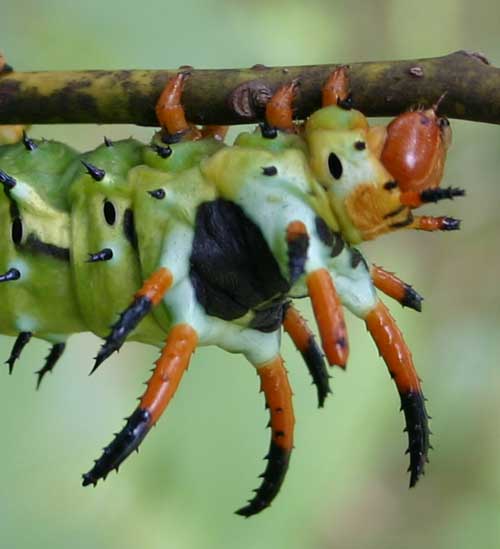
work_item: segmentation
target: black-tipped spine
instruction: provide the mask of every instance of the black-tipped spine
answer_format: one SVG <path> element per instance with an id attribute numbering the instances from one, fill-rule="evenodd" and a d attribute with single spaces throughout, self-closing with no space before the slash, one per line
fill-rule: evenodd
<path id="1" fill-rule="evenodd" d="M 404 295 L 401 301 L 401 305 L 404 307 L 408 307 L 413 309 L 418 312 L 422 312 L 422 302 L 424 299 L 413 287 L 408 284 L 404 284 Z"/>
<path id="2" fill-rule="evenodd" d="M 89 253 L 89 259 L 87 259 L 87 262 L 90 263 L 108 261 L 112 259 L 113 257 L 113 253 L 112 249 L 108 248 L 105 248 L 100 251 L 95 253 Z"/>
<path id="3" fill-rule="evenodd" d="M 250 500 L 247 505 L 234 512 L 239 515 L 247 518 L 258 513 L 269 506 L 278 493 L 285 477 L 289 464 L 291 451 L 281 447 L 272 441 L 270 447 L 269 452 L 265 458 L 268 462 L 264 473 L 260 475 L 263 480 L 259 488 L 255 490 L 255 496 Z"/>
<path id="4" fill-rule="evenodd" d="M 420 194 L 420 198 L 422 202 L 426 203 L 431 202 L 435 203 L 441 200 L 448 199 L 452 199 L 456 197 L 460 197 L 465 196 L 465 190 L 463 189 L 450 187 L 446 188 L 435 187 L 437 188 L 425 189 Z"/>
<path id="5" fill-rule="evenodd" d="M 88 472 L 83 475 L 83 486 L 92 485 L 96 486 L 98 479 L 105 479 L 109 472 L 115 469 L 117 470 L 119 466 L 140 444 L 148 432 L 151 426 L 151 416 L 149 411 L 145 409 L 137 408 L 134 412 L 128 419 L 126 424 L 109 445 L 105 447 L 103 453 L 99 459 L 95 461 L 94 467 Z"/>
<path id="6" fill-rule="evenodd" d="M 131 305 L 121 313 L 117 322 L 112 327 L 111 333 L 107 336 L 95 359 L 94 366 L 90 373 L 94 373 L 97 368 L 113 353 L 119 350 L 128 336 L 138 324 L 152 309 L 152 302 L 147 296 L 140 296 L 135 298 Z"/>
<path id="7" fill-rule="evenodd" d="M 401 402 L 401 408 L 405 417 L 406 429 L 408 436 L 408 447 L 407 452 L 410 457 L 410 463 L 408 471 L 410 472 L 410 479 L 409 486 L 413 487 L 424 473 L 425 465 L 428 461 L 428 453 L 431 446 L 429 441 L 430 435 L 430 431 L 428 423 L 428 415 L 425 406 L 425 398 L 421 392 L 414 391 L 409 393 L 400 394 Z"/>
<path id="8" fill-rule="evenodd" d="M 88 174 L 96 181 L 102 181 L 106 175 L 104 170 L 99 168 L 84 160 L 81 160 L 81 162 L 84 166 L 86 169 Z"/>
<path id="9" fill-rule="evenodd" d="M 311 334 L 306 348 L 300 351 L 304 361 L 307 367 L 317 391 L 318 403 L 319 408 L 323 407 L 328 394 L 332 393 L 329 382 L 331 376 L 329 375 L 325 360 L 320 348 L 317 343 L 315 338 Z"/>
<path id="10" fill-rule="evenodd" d="M 15 363 L 20 356 L 24 348 L 30 340 L 32 336 L 32 332 L 21 332 L 16 339 L 8 359 L 6 362 L 9 368 L 9 374 L 12 374 Z"/>
<path id="11" fill-rule="evenodd" d="M 7 272 L 1 275 L 0 276 L 0 283 L 3 282 L 7 282 L 17 280 L 21 278 L 21 274 L 19 270 L 15 268 L 10 268 Z"/>
<path id="12" fill-rule="evenodd" d="M 61 342 L 53 345 L 50 350 L 49 354 L 46 358 L 44 366 L 36 372 L 37 376 L 37 380 L 36 389 L 38 390 L 45 375 L 53 370 L 56 364 L 63 354 L 66 346 L 65 342 Z"/>
<path id="13" fill-rule="evenodd" d="M 456 219 L 451 217 L 444 217 L 442 221 L 441 228 L 441 230 L 446 231 L 459 230 L 461 225 L 461 220 Z"/>
<path id="14" fill-rule="evenodd" d="M 16 181 L 15 178 L 0 170 L 0 183 L 2 183 L 6 191 L 10 191 L 16 185 Z"/>

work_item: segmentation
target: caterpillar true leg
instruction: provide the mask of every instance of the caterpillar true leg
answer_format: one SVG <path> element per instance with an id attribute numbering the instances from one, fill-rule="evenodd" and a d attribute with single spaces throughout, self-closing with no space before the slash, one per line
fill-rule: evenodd
<path id="1" fill-rule="evenodd" d="M 421 474 L 423 474 L 429 448 L 429 436 L 428 417 L 419 379 L 414 366 L 412 357 L 400 331 L 385 305 L 380 301 L 365 317 L 366 324 L 395 383 L 401 399 L 401 407 L 405 416 L 409 443 L 408 452 L 410 456 L 410 487 L 415 485 Z"/>
<path id="2" fill-rule="evenodd" d="M 399 302 L 402 306 L 411 308 L 421 313 L 421 302 L 423 301 L 423 297 L 410 285 L 400 279 L 394 274 L 385 270 L 378 266 L 372 264 L 370 272 L 373 283 L 379 290 Z"/>
<path id="3" fill-rule="evenodd" d="M 130 333 L 138 324 L 151 310 L 155 306 L 160 302 L 165 294 L 171 286 L 173 280 L 172 275 L 168 269 L 161 267 L 151 275 L 149 279 L 145 281 L 141 289 L 136 293 L 133 301 L 129 307 L 120 315 L 119 319 L 112 327 L 112 331 L 106 338 L 104 343 L 96 356 L 94 366 L 91 373 L 95 371 L 103 361 L 120 348 Z"/>
<path id="4" fill-rule="evenodd" d="M 37 376 L 37 383 L 36 388 L 39 389 L 42 381 L 46 374 L 52 371 L 56 364 L 63 354 L 66 346 L 66 342 L 59 342 L 53 344 L 46 358 L 45 364 L 41 369 L 36 372 Z"/>
<path id="5" fill-rule="evenodd" d="M 266 457 L 268 461 L 267 467 L 261 476 L 263 480 L 249 504 L 236 511 L 237 514 L 247 517 L 254 515 L 270 505 L 280 489 L 288 467 L 293 444 L 294 417 L 292 403 L 292 393 L 281 356 L 277 355 L 273 360 L 256 365 L 261 384 L 261 389 L 264 393 L 267 407 L 270 413 L 271 441 L 269 451 Z"/>
<path id="6" fill-rule="evenodd" d="M 17 337 L 12 349 L 9 357 L 6 362 L 9 368 L 9 374 L 12 374 L 15 363 L 20 356 L 24 348 L 28 343 L 31 339 L 33 334 L 27 331 L 22 331 Z"/>
<path id="7" fill-rule="evenodd" d="M 441 231 L 460 230 L 460 220 L 446 216 L 437 217 L 429 216 L 410 216 L 407 223 L 395 224 L 391 226 L 396 227 L 405 227 L 409 229 L 414 229 L 426 231 Z"/>
<path id="8" fill-rule="evenodd" d="M 317 321 L 322 343 L 322 346 L 330 365 L 335 365 L 345 368 L 347 361 L 349 349 L 348 345 L 347 332 L 344 319 L 343 310 L 331 276 L 327 269 L 319 269 L 308 274 L 307 279 L 307 287 L 312 304 L 315 317 Z"/>
<path id="9" fill-rule="evenodd" d="M 105 448 L 104 452 L 89 472 L 83 475 L 83 485 L 94 484 L 101 478 L 105 478 L 112 469 L 117 469 L 130 453 L 138 447 L 152 426 L 156 423 L 175 393 L 183 374 L 188 367 L 190 358 L 198 342 L 197 332 L 189 324 L 177 324 L 170 331 L 160 357 L 157 361 L 153 374 L 149 380 L 147 388 L 141 399 L 138 407 L 128 419 L 126 424 L 110 445 Z"/>
<path id="10" fill-rule="evenodd" d="M 290 302 L 285 305 L 285 312 L 283 322 L 283 328 L 289 335 L 302 356 L 304 360 L 315 385 L 317 390 L 318 402 L 318 407 L 323 407 L 325 399 L 331 391 L 329 384 L 330 375 L 328 373 L 322 352 L 317 343 L 313 333 L 296 308 Z"/>

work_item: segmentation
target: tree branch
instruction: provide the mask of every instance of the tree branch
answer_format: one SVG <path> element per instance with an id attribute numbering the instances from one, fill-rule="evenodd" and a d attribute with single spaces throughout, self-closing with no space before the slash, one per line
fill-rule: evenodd
<path id="1" fill-rule="evenodd" d="M 128 123 L 153 126 L 157 125 L 154 112 L 154 105 L 167 79 L 179 70 L 133 70 L 101 71 L 5 73 L 0 79 L 0 124 L 45 123 Z M 415 105 L 431 105 L 445 92 L 447 93 L 439 108 L 441 113 L 453 118 L 500 124 L 500 69 L 491 66 L 481 54 L 459 51 L 442 57 L 407 61 L 352 63 L 350 73 L 355 107 L 368 116 L 394 116 Z M 298 78 L 300 85 L 295 104 L 297 118 L 303 119 L 320 106 L 320 89 L 328 75 L 337 65 L 268 68 L 259 65 L 248 69 L 200 70 L 183 67 L 192 74 L 186 84 L 183 101 L 189 121 L 201 124 L 230 124 L 253 123 L 262 118 L 264 104 L 275 89 L 284 83 Z"/>

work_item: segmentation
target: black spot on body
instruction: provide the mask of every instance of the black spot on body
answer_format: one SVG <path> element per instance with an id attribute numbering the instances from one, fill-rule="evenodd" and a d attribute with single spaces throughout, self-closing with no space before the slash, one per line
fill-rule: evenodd
<path id="1" fill-rule="evenodd" d="M 332 152 L 328 157 L 328 164 L 329 170 L 334 179 L 339 179 L 342 177 L 343 169 L 342 163 L 340 159 L 336 154 Z"/>
<path id="2" fill-rule="evenodd" d="M 64 261 L 69 262 L 70 258 L 70 252 L 68 248 L 59 247 L 59 246 L 41 241 L 40 239 L 33 234 L 30 233 L 22 247 L 32 253 L 37 253 L 55 258 Z"/>
<path id="3" fill-rule="evenodd" d="M 341 235 L 330 228 L 323 219 L 317 216 L 315 219 L 316 230 L 318 235 L 320 239 L 326 246 L 331 247 L 331 257 L 335 257 L 339 255 L 344 250 L 345 243 Z"/>
<path id="4" fill-rule="evenodd" d="M 333 246 L 334 237 L 333 232 L 330 228 L 322 218 L 316 215 L 315 222 L 316 230 L 321 241 L 327 246 Z"/>
<path id="5" fill-rule="evenodd" d="M 116 210 L 112 202 L 105 200 L 103 204 L 103 213 L 105 220 L 108 225 L 112 226 L 115 225 L 117 213 L 116 215 Z"/>
<path id="6" fill-rule="evenodd" d="M 389 181 L 384 184 L 384 189 L 388 190 L 389 191 L 395 189 L 398 185 L 396 181 L 392 180 L 393 181 Z"/>
<path id="7" fill-rule="evenodd" d="M 21 243 L 23 235 L 23 226 L 22 221 L 20 217 L 15 217 L 12 222 L 11 231 L 11 237 L 12 241 L 15 245 L 19 245 Z"/>
<path id="8" fill-rule="evenodd" d="M 276 167 L 274 166 L 269 166 L 267 167 L 263 167 L 262 170 L 263 175 L 270 176 L 272 176 L 277 175 L 278 171 Z"/>
<path id="9" fill-rule="evenodd" d="M 362 262 L 367 270 L 368 266 L 365 260 L 360 251 L 356 248 L 351 247 L 350 250 L 351 258 L 350 256 L 351 266 L 354 270 Z"/>
<path id="10" fill-rule="evenodd" d="M 138 249 L 138 243 L 137 234 L 135 228 L 134 214 L 131 209 L 127 209 L 124 211 L 123 222 L 123 226 L 124 234 L 126 238 L 130 243 L 132 247 L 136 250 Z"/>
<path id="11" fill-rule="evenodd" d="M 208 314 L 227 320 L 234 320 L 246 314 L 250 310 L 259 309 L 258 318 L 262 318 L 267 307 L 261 307 L 268 302 L 271 309 L 277 306 L 291 286 L 282 276 L 279 267 L 260 230 L 245 214 L 239 206 L 227 200 L 219 199 L 200 205 L 196 214 L 195 232 L 190 260 L 190 277 L 198 300 Z M 255 321 L 263 326 L 268 324 Z M 272 318 L 274 313 L 269 313 Z"/>

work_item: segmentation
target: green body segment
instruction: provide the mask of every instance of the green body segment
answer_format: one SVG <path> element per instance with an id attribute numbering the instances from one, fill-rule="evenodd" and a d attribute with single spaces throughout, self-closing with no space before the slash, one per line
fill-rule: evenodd
<path id="1" fill-rule="evenodd" d="M 14 335 L 20 331 L 32 331 L 35 336 L 53 340 L 71 333 L 89 330 L 103 338 L 145 280 L 161 266 L 172 270 L 175 285 L 186 285 L 141 321 L 127 339 L 161 345 L 172 323 L 183 319 L 182 300 L 195 301 L 189 283 L 190 253 L 199 205 L 219 198 L 237 204 L 260 229 L 285 279 L 289 278 L 286 226 L 297 219 L 303 220 L 312 239 L 309 251 L 308 270 L 325 266 L 330 270 L 341 269 L 344 280 L 349 280 L 348 260 L 330 262 L 329 253 L 316 232 L 315 218 L 320 217 L 331 230 L 357 236 L 343 216 L 338 214 L 343 189 L 369 176 L 364 163 L 349 160 L 357 154 L 349 149 L 365 130 L 362 119 L 335 107 L 328 107 L 312 118 L 302 135 L 278 133 L 275 139 L 264 138 L 258 131 L 239 135 L 231 148 L 212 138 L 165 145 L 158 134 L 148 146 L 131 139 L 102 145 L 95 150 L 80 155 L 63 144 L 41 141 L 31 151 L 22 144 L 0 147 L 0 169 L 17 179 L 16 187 L 0 195 L 1 234 L 5 235 L 0 252 L 2 273 L 19 264 L 22 275 L 20 280 L 0 285 L 0 297 L 6 305 L 0 318 L 0 331 Z M 335 125 L 345 128 L 351 142 L 343 152 L 350 175 L 337 189 L 332 181 L 323 181 L 314 162 L 315 154 L 342 143 L 343 132 Z M 197 317 L 199 331 L 208 333 L 206 341 L 216 343 L 227 339 L 226 328 L 205 317 L 194 302 L 193 315 Z M 373 302 L 373 289 L 367 271 L 362 269 L 364 298 L 352 299 L 349 282 L 342 298 L 347 306 L 356 302 Z M 19 211 L 23 233 L 21 242 L 13 242 L 13 203 Z M 104 261 L 89 262 L 90 255 L 110 249 L 113 256 Z M 24 243 L 31 233 L 46 246 L 37 251 Z M 67 251 L 66 259 L 47 254 L 47 246 Z M 292 295 L 304 294 L 304 277 L 297 282 Z M 165 194 L 164 200 L 156 200 L 150 193 L 161 188 Z M 251 315 L 235 321 L 239 329 L 247 326 Z M 238 350 L 237 335 L 225 347 Z M 321 170 L 328 161 L 320 158 Z M 278 171 L 272 177 L 266 168 Z M 357 315 L 362 308 L 352 305 Z"/>
<path id="2" fill-rule="evenodd" d="M 20 279 L 0 285 L 0 300 L 2 307 L 0 318 L 0 332 L 14 336 L 21 331 L 28 331 L 52 342 L 63 340 L 66 334 L 87 330 L 78 306 L 71 273 L 71 266 L 68 260 L 71 241 L 70 228 L 70 213 L 67 201 L 67 192 L 62 175 L 71 161 L 77 157 L 77 153 L 64 144 L 48 141 L 39 141 L 36 149 L 28 152 L 22 144 L 0 147 L 0 169 L 16 179 L 16 185 L 8 192 L 0 192 L 0 271 L 3 273 L 12 268 L 18 269 L 22 275 Z M 23 222 L 14 223 L 16 217 Z"/>

